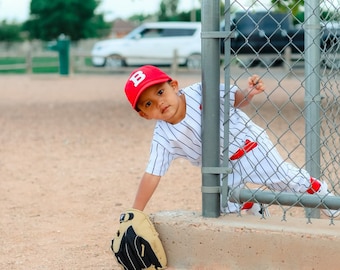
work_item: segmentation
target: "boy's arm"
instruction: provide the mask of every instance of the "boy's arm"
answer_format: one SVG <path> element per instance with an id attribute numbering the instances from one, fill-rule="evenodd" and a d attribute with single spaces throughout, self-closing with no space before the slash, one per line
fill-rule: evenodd
<path id="1" fill-rule="evenodd" d="M 158 185 L 161 178 L 160 176 L 152 175 L 148 173 L 144 173 L 144 174 L 139 185 L 139 186 L 135 199 L 133 206 L 133 208 L 143 211 L 146 205 L 152 196 L 154 192 Z"/>
<path id="2" fill-rule="evenodd" d="M 258 94 L 263 92 L 265 89 L 264 83 L 263 82 L 258 75 L 252 75 L 248 80 L 248 88 L 245 90 L 237 90 L 235 94 L 235 98 L 234 107 L 243 107 L 249 104 L 253 97 Z"/>

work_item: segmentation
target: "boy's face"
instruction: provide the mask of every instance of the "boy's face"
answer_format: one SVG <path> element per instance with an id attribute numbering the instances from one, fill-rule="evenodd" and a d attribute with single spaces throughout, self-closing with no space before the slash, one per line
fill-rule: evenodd
<path id="1" fill-rule="evenodd" d="M 139 110 L 139 115 L 146 119 L 151 119 L 162 120 L 172 124 L 175 124 L 179 122 L 184 118 L 185 114 L 185 99 L 184 95 L 178 96 L 177 94 L 179 90 L 177 80 L 172 80 L 174 81 L 158 84 L 151 86 L 144 91 L 139 98 L 137 103 L 137 107 Z"/>

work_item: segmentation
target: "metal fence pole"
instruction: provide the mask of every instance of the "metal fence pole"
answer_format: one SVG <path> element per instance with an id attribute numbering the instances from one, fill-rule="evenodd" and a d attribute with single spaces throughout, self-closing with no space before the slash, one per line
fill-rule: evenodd
<path id="1" fill-rule="evenodd" d="M 219 117 L 219 95 L 220 67 L 219 63 L 220 59 L 219 39 L 215 38 L 214 35 L 219 29 L 219 0 L 203 0 L 202 5 L 202 84 L 203 88 L 202 135 L 202 215 L 205 217 L 218 217 L 220 213 L 220 158 L 219 160 L 220 152 Z"/>
<path id="2" fill-rule="evenodd" d="M 309 194 L 302 194 L 290 192 L 270 192 L 262 191 L 247 189 L 238 188 L 232 190 L 230 197 L 230 201 L 238 203 L 241 202 L 251 201 L 256 202 L 261 202 L 265 204 L 275 204 L 283 206 L 283 205 L 299 207 L 305 207 L 325 209 L 331 209 L 335 210 L 339 209 L 340 205 L 340 197 L 336 196 L 328 196 L 324 198 L 317 196 Z"/>
<path id="3" fill-rule="evenodd" d="M 230 0 L 225 0 L 224 21 L 225 19 L 225 37 L 223 41 L 225 50 L 224 51 L 224 81 L 226 88 L 225 92 L 224 105 L 224 138 L 223 145 L 224 143 L 223 150 L 223 159 L 222 163 L 224 168 L 229 168 L 229 123 L 230 103 L 229 101 L 230 97 L 229 93 L 230 77 L 230 70 L 231 58 L 230 54 L 231 50 L 231 45 L 230 41 L 231 35 L 230 28 L 231 30 L 230 19 Z M 224 208 L 227 204 L 228 198 L 228 175 L 223 173 L 222 178 L 222 205 Z"/>
<path id="4" fill-rule="evenodd" d="M 305 83 L 305 110 L 306 148 L 306 168 L 309 173 L 315 177 L 320 178 L 320 104 L 321 100 L 320 91 L 320 25 L 320 15 L 319 0 L 310 0 L 309 2 L 305 1 L 305 25 L 304 23 L 305 31 L 305 75 L 306 80 Z M 306 209 L 306 215 L 311 217 L 318 218 L 320 217 L 320 211 L 316 210 Z"/>

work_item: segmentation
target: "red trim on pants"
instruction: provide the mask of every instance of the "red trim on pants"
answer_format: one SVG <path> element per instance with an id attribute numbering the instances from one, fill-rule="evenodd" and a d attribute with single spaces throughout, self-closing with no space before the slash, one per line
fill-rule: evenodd
<path id="1" fill-rule="evenodd" d="M 320 181 L 312 177 L 310 179 L 311 185 L 309 189 L 308 188 L 307 193 L 312 194 L 313 194 L 318 191 L 319 191 L 320 187 L 321 187 L 321 185 Z"/>

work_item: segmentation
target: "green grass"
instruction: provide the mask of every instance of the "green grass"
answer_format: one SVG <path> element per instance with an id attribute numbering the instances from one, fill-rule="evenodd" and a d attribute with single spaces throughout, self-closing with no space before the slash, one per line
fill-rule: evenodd
<path id="1" fill-rule="evenodd" d="M 59 71 L 59 62 L 58 57 L 37 57 L 32 60 L 33 73 L 58 73 Z"/>
<path id="2" fill-rule="evenodd" d="M 33 73 L 58 73 L 59 71 L 59 65 L 58 58 L 57 56 L 55 57 L 33 57 L 32 62 L 32 69 Z M 0 58 L 0 74 L 23 74 L 27 72 L 25 68 L 23 67 L 14 67 L 16 66 L 11 67 L 10 65 L 20 64 L 24 64 L 26 63 L 26 59 L 22 57 L 8 57 L 4 58 Z M 6 65 L 7 66 L 5 70 L 1 69 Z"/>
<path id="3" fill-rule="evenodd" d="M 85 57 L 85 65 L 88 66 L 92 67 L 92 62 L 91 57 Z"/>
<path id="4" fill-rule="evenodd" d="M 32 62 L 32 72 L 35 74 L 42 74 L 59 73 L 59 58 L 57 52 L 55 56 L 33 57 Z M 27 74 L 26 65 L 26 59 L 23 57 L 0 57 L 0 74 Z M 72 60 L 76 61 L 80 60 L 80 66 L 86 68 L 93 67 L 91 57 L 80 57 Z M 14 65 L 21 65 L 19 67 Z"/>
<path id="5" fill-rule="evenodd" d="M 0 58 L 0 65 L 15 64 L 26 63 L 25 58 L 19 57 L 12 57 L 10 58 Z"/>
<path id="6" fill-rule="evenodd" d="M 21 74 L 26 73 L 26 70 L 22 68 L 8 69 L 4 70 L 3 71 L 2 66 L 6 65 L 21 64 L 25 64 L 26 62 L 25 58 L 19 57 L 13 57 L 9 58 L 0 58 L 0 74 L 8 74 L 12 73 L 17 74 Z"/>

